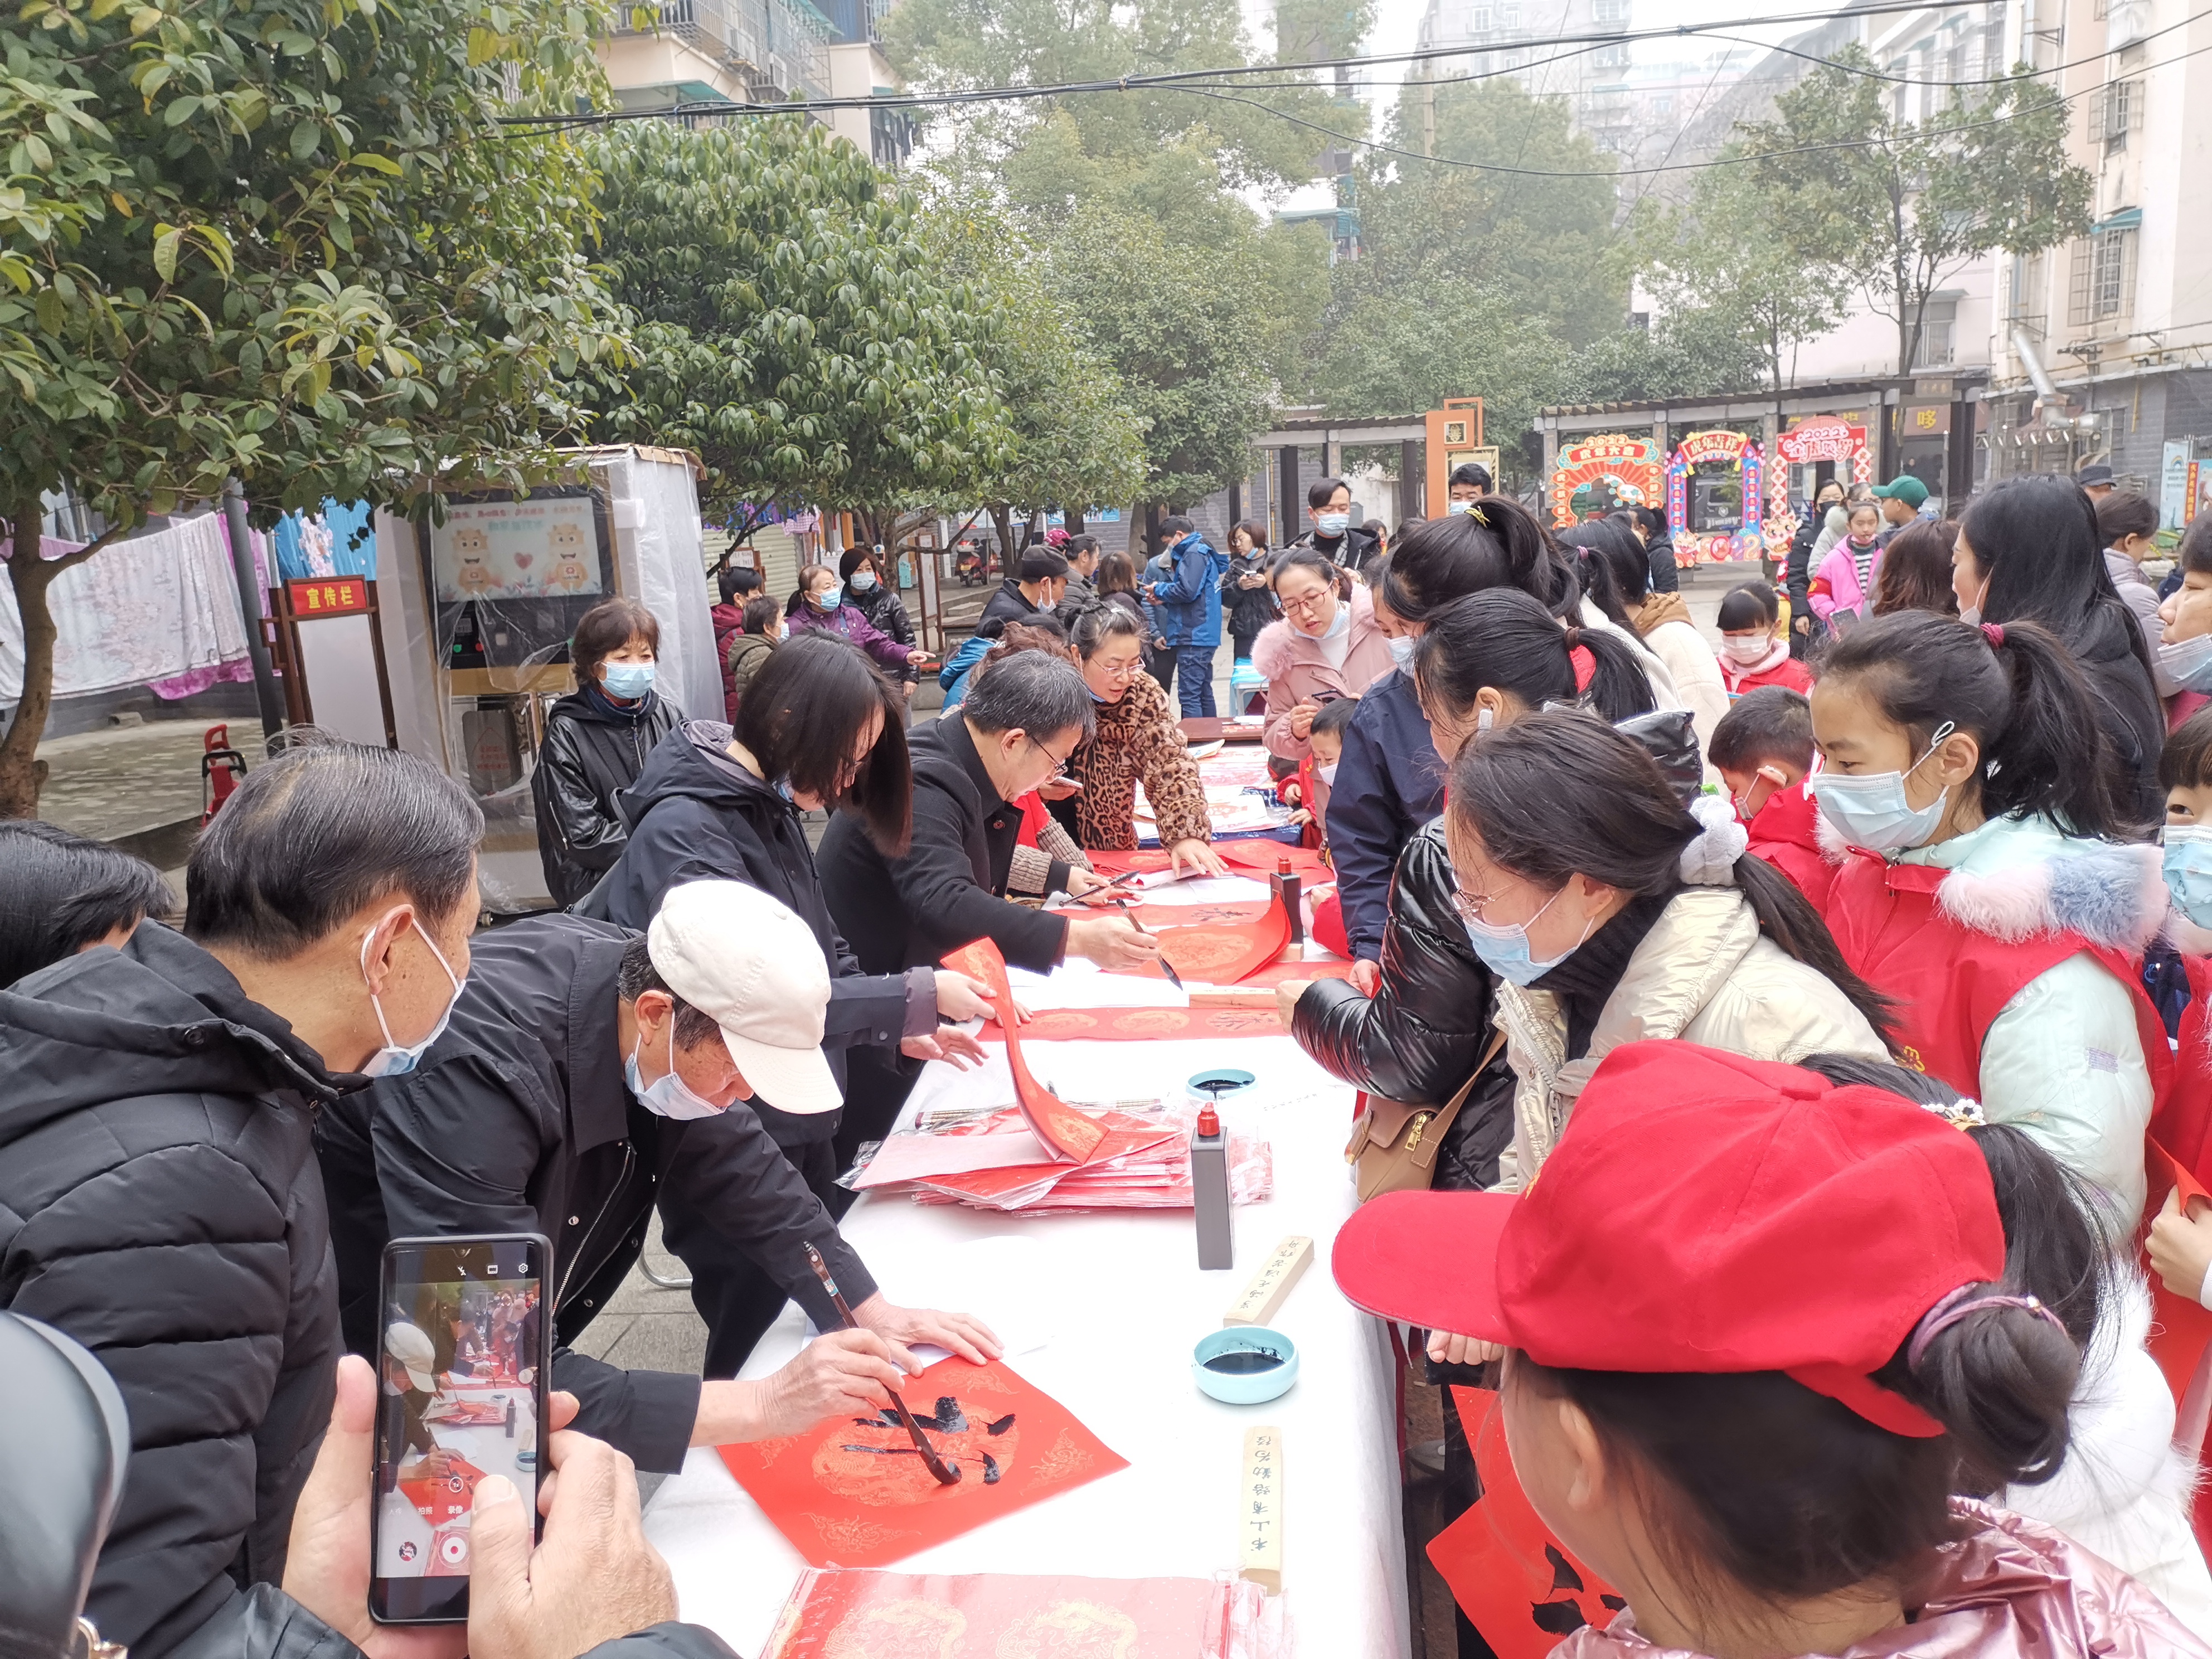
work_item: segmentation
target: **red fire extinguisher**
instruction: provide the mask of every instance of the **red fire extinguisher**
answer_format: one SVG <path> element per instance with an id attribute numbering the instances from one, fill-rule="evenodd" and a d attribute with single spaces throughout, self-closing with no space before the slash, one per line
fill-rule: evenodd
<path id="1" fill-rule="evenodd" d="M 227 722 L 210 726 L 204 736 L 204 754 L 201 760 L 204 801 L 201 825 L 204 827 L 228 799 L 246 775 L 247 766 L 243 752 L 230 745 Z"/>

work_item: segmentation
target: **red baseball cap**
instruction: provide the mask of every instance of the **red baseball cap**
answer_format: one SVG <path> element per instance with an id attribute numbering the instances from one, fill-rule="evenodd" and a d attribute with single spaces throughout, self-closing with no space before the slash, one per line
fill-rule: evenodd
<path id="1" fill-rule="evenodd" d="M 1626 1044 L 1605 1059 L 1579 1097 L 1569 1127 L 1526 1195 L 1419 1191 L 1385 1194 L 1361 1207 L 1336 1236 L 1332 1271 L 1349 1300 L 1379 1316 L 1521 1348 L 1545 1366 L 1644 1373 L 1783 1371 L 1893 1432 L 1926 1437 L 1943 1431 L 1933 1417 L 1872 1381 L 1933 1306 L 1960 1286 L 2001 1278 L 2006 1249 L 1990 1178 L 1978 1147 L 1942 1117 L 1875 1087 L 1836 1085 L 1811 1072 L 1673 1040 Z"/>

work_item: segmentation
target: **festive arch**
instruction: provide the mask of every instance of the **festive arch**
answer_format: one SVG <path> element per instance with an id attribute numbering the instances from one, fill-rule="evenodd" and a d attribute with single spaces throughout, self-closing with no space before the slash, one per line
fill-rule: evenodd
<path id="1" fill-rule="evenodd" d="M 1560 449 L 1550 482 L 1555 526 L 1565 529 L 1578 522 L 1573 506 L 1573 497 L 1582 489 L 1609 481 L 1620 504 L 1642 506 L 1655 501 L 1662 491 L 1662 481 L 1656 445 L 1650 440 L 1616 434 L 1594 437 Z"/>
<path id="2" fill-rule="evenodd" d="M 1678 563 L 1734 562 L 1757 559 L 1767 545 L 1764 522 L 1764 459 L 1761 447 L 1739 432 L 1717 429 L 1686 434 L 1670 459 L 1667 472 L 1667 512 Z M 1717 465 L 1734 468 L 1738 474 L 1743 521 L 1733 531 L 1700 532 L 1689 528 L 1689 479 L 1695 470 Z"/>

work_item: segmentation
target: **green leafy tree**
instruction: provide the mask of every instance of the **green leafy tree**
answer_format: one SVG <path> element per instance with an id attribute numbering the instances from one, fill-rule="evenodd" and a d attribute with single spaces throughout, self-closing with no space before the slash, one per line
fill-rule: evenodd
<path id="1" fill-rule="evenodd" d="M 1796 349 L 1835 327 L 1846 315 L 1852 282 L 1838 264 L 1799 258 L 1758 184 L 1745 166 L 1723 166 L 1699 173 L 1687 204 L 1653 213 L 1644 233 L 1645 283 L 1670 314 L 1705 313 L 1717 321 L 1734 324 L 1745 343 L 1759 352 L 1770 389 L 1778 396 L 1793 376 Z"/>
<path id="2" fill-rule="evenodd" d="M 1114 366 L 1091 343 L 1072 307 L 1047 283 L 1042 260 L 1019 245 L 1019 233 L 1008 216 L 986 198 L 933 200 L 927 216 L 933 261 L 944 274 L 969 281 L 996 301 L 1000 316 L 983 355 L 1012 434 L 997 465 L 978 478 L 970 498 L 988 504 L 1003 546 L 1012 546 L 1013 518 L 1057 505 L 1079 513 L 1091 504 L 1132 501 L 1145 485 L 1144 427 Z"/>
<path id="3" fill-rule="evenodd" d="M 1400 416 L 1439 407 L 1446 398 L 1478 394 L 1485 399 L 1486 429 L 1510 436 L 1529 425 L 1551 390 L 1553 365 L 1563 349 L 1518 300 L 1500 289 L 1442 275 L 1418 287 L 1364 286 L 1339 313 L 1316 348 L 1308 385 L 1333 415 L 1347 417 Z"/>
<path id="4" fill-rule="evenodd" d="M 333 497 L 428 512 L 434 489 L 459 477 L 520 483 L 578 418 L 562 386 L 580 362 L 620 355 L 605 296 L 579 245 L 591 218 L 588 170 L 567 141 L 498 125 L 501 117 L 560 108 L 599 85 L 590 6 L 526 0 L 23 0 L 7 38 L 0 92 L 0 501 L 15 536 L 9 571 L 26 635 L 23 698 L 0 751 L 0 815 L 34 812 L 43 770 L 34 751 L 51 706 L 55 632 L 47 596 L 54 579 L 148 517 L 212 498 L 234 474 L 264 514 Z M 42 497 L 68 487 L 108 520 L 108 535 L 65 560 L 38 556 Z"/>
<path id="5" fill-rule="evenodd" d="M 1709 308 L 1673 313 L 1656 320 L 1650 329 L 1627 327 L 1605 336 L 1571 355 L 1559 367 L 1547 394 L 1549 401 L 1564 404 L 1641 401 L 1756 389 L 1763 379 L 1763 356 L 1738 318 Z"/>
<path id="6" fill-rule="evenodd" d="M 1919 349 L 1929 297 L 1966 264 L 1998 248 L 2027 254 L 2053 246 L 2087 230 L 2094 180 L 2089 172 L 2065 160 L 2068 104 L 2051 88 L 2021 72 L 1981 96 L 1957 95 L 1947 107 L 1917 122 L 1899 119 L 1883 84 L 1862 73 L 1872 61 L 1854 46 L 1778 99 L 1777 119 L 1739 126 L 1741 147 L 1758 158 L 1752 173 L 1765 202 L 1765 215 L 1802 261 L 1833 263 L 1898 329 L 1898 374 L 1909 374 Z"/>
<path id="7" fill-rule="evenodd" d="M 990 295 L 939 268 L 919 234 L 916 199 L 857 150 L 808 118 L 758 118 L 697 131 L 654 121 L 623 124 L 591 145 L 603 181 L 599 250 L 618 296 L 635 318 L 635 363 L 606 387 L 593 431 L 603 437 L 678 444 L 696 449 L 709 469 L 702 508 L 743 536 L 775 501 L 885 513 L 906 504 L 955 497 L 1006 462 L 1012 439 L 984 361 L 999 310 Z"/>

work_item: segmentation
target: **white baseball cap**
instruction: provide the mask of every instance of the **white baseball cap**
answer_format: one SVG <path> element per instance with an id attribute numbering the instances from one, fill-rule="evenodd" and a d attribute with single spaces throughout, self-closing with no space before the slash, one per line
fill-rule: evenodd
<path id="1" fill-rule="evenodd" d="M 718 1022 L 733 1061 L 758 1097 L 787 1113 L 817 1114 L 836 1110 L 843 1104 L 841 1092 L 821 1048 L 831 982 L 827 961 L 809 926 L 791 909 L 758 889 L 737 881 L 708 880 L 684 884 L 668 890 L 647 931 L 648 952 L 656 973 L 675 995 Z"/>
<path id="2" fill-rule="evenodd" d="M 435 1346 L 428 1334 L 413 1323 L 396 1321 L 386 1328 L 384 1344 L 387 1355 L 404 1368 L 410 1382 L 419 1392 L 436 1393 L 434 1373 Z"/>

